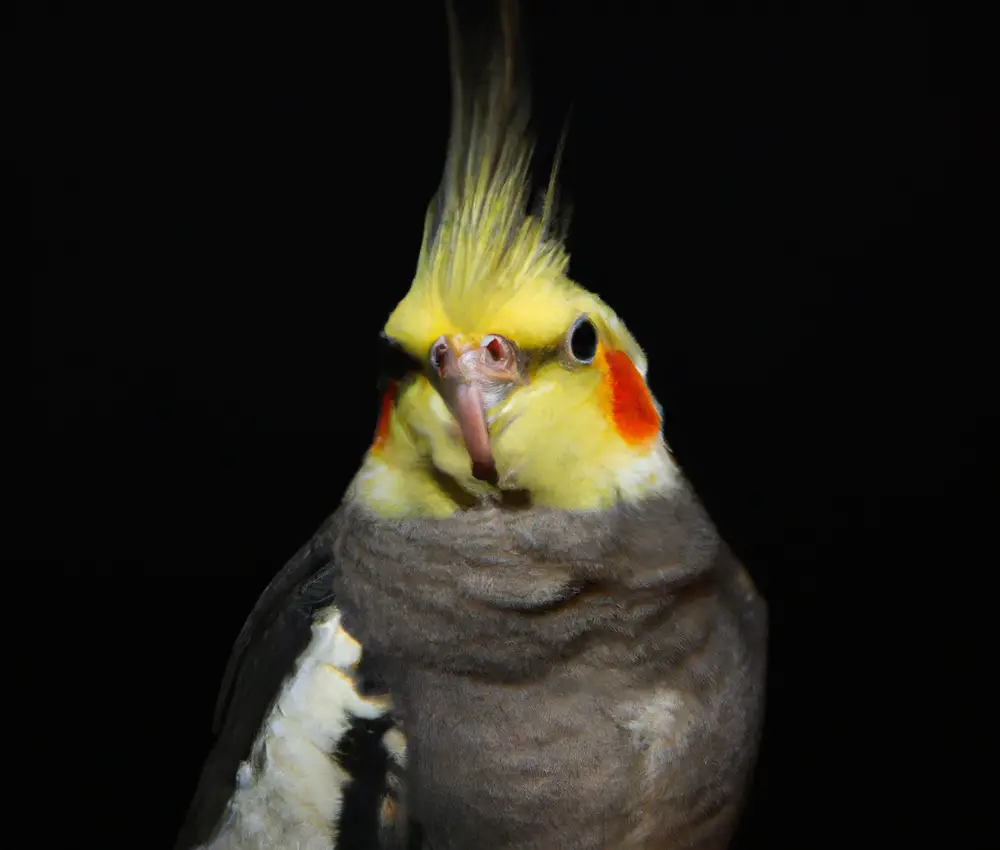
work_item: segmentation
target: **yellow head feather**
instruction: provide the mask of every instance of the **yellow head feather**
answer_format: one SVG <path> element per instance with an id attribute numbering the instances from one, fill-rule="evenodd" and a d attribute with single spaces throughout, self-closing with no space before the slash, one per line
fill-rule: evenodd
<path id="1" fill-rule="evenodd" d="M 467 80 L 476 76 L 466 63 L 454 15 L 449 5 L 452 59 L 453 115 L 444 178 L 426 216 L 422 246 L 412 287 L 384 326 L 387 335 L 422 357 L 437 336 L 489 325 L 494 333 L 509 335 L 516 329 L 521 344 L 528 347 L 546 344 L 565 329 L 566 306 L 587 293 L 566 277 L 569 255 L 555 230 L 555 166 L 539 210 L 529 212 L 532 147 L 527 136 L 529 109 L 526 86 L 518 85 L 515 57 L 516 3 L 501 3 L 502 42 L 480 86 L 467 91 Z"/>
<path id="2" fill-rule="evenodd" d="M 531 147 L 527 134 L 528 110 L 526 87 L 517 85 L 515 63 L 516 3 L 501 0 L 502 40 L 481 84 L 467 90 L 467 82 L 476 76 L 467 68 L 453 13 L 449 5 L 453 99 L 452 126 L 444 177 L 427 214 L 418 265 L 409 291 L 390 316 L 383 331 L 417 359 L 426 362 L 432 344 L 441 336 L 480 339 L 491 333 L 507 337 L 523 350 L 554 349 L 564 344 L 569 327 L 584 313 L 594 322 L 601 345 L 592 365 L 573 369 L 551 357 L 533 369 L 528 381 L 489 412 L 490 436 L 501 488 L 526 490 L 534 503 L 577 510 L 600 509 L 622 499 L 635 500 L 674 487 L 677 472 L 659 432 L 657 406 L 651 435 L 648 416 L 655 404 L 645 387 L 646 356 L 608 305 L 568 278 L 569 253 L 554 225 L 555 167 L 539 207 L 529 210 Z M 471 476 L 469 457 L 450 410 L 424 374 L 407 381 L 384 413 L 379 435 L 349 493 L 385 516 L 447 515 L 501 491 Z M 642 439 L 631 439 L 623 430 L 622 383 L 626 378 L 638 389 L 637 404 L 647 406 L 647 426 Z"/>

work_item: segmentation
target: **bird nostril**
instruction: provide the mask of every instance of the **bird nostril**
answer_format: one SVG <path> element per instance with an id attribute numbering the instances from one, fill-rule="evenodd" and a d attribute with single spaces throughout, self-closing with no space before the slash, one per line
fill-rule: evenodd
<path id="1" fill-rule="evenodd" d="M 491 335 L 485 345 L 487 350 L 495 361 L 502 360 L 504 353 L 502 344 L 499 338 Z"/>
<path id="2" fill-rule="evenodd" d="M 431 347 L 430 357 L 431 365 L 438 374 L 443 377 L 445 368 L 446 358 L 449 349 L 447 344 L 444 340 L 439 340 Z"/>

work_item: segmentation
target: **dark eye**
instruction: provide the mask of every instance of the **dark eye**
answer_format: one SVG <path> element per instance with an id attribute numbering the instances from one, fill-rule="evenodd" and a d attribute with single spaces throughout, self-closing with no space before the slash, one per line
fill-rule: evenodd
<path id="1" fill-rule="evenodd" d="M 379 339 L 379 387 L 383 389 L 389 381 L 400 382 L 412 373 L 420 371 L 422 365 L 395 341 L 381 333 Z"/>
<path id="2" fill-rule="evenodd" d="M 598 337 L 597 330 L 592 321 L 585 316 L 581 316 L 571 327 L 567 336 L 567 349 L 572 358 L 579 363 L 587 364 L 592 362 L 597 352 L 598 344 Z"/>

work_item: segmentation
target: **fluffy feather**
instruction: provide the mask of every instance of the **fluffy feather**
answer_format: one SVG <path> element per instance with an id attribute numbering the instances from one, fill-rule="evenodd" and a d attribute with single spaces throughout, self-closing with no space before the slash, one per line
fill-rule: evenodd
<path id="1" fill-rule="evenodd" d="M 334 850 L 337 846 L 337 827 L 346 788 L 352 779 L 335 758 L 330 758 L 355 718 L 377 719 L 389 709 L 386 699 L 368 699 L 358 693 L 352 674 L 361 656 L 361 647 L 340 625 L 340 613 L 331 606 L 313 623 L 313 638 L 283 686 L 262 727 L 249 758 L 238 768 L 236 788 L 217 836 L 200 850 L 268 850 L 275 847 L 308 847 L 317 850 Z"/>
<path id="2" fill-rule="evenodd" d="M 744 571 L 721 540 L 690 488 L 681 487 L 671 497 L 584 514 L 533 507 L 518 511 L 486 507 L 439 520 L 384 521 L 360 506 L 344 505 L 334 589 L 347 628 L 379 659 L 406 734 L 410 807 L 431 846 L 445 850 L 468 850 L 482 845 L 509 850 L 650 850 L 667 847 L 720 850 L 725 847 L 739 811 L 761 721 L 766 611 Z"/>

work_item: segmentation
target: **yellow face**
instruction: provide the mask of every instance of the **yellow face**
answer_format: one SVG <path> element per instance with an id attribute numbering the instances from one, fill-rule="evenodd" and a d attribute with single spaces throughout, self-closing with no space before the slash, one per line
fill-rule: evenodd
<path id="1" fill-rule="evenodd" d="M 445 516 L 486 499 L 501 499 L 509 493 L 538 505 L 575 510 L 593 510 L 666 492 L 675 483 L 676 469 L 661 436 L 659 408 L 645 384 L 646 358 L 619 318 L 597 297 L 564 278 L 496 291 L 495 299 L 482 298 L 483 290 L 463 308 L 454 298 L 445 311 L 424 291 L 411 292 L 389 319 L 384 333 L 403 347 L 418 369 L 387 393 L 373 445 L 353 485 L 353 495 L 382 516 Z M 491 363 L 490 354 L 501 342 L 511 354 L 508 372 L 490 372 L 483 391 L 468 406 L 456 401 L 451 382 L 475 389 L 479 362 Z M 435 355 L 435 345 L 465 352 L 473 366 L 450 378 Z M 482 410 L 483 443 L 466 428 L 465 416 L 475 419 L 478 408 Z M 478 474 L 472 460 L 482 455 L 492 467 L 493 475 Z"/>

